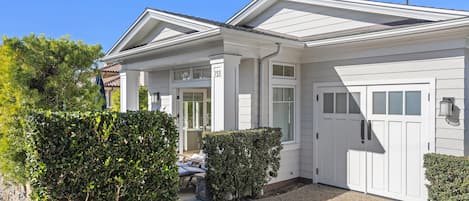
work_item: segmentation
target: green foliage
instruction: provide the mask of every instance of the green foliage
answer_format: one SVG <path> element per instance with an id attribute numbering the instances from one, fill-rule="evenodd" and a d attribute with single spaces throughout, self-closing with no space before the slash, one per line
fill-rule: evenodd
<path id="1" fill-rule="evenodd" d="M 427 154 L 424 158 L 424 166 L 426 169 L 426 178 L 431 183 L 427 186 L 429 190 L 429 199 L 437 201 L 443 200 L 448 201 L 452 201 L 469 200 L 469 157 L 459 157 L 436 154 Z"/>
<path id="2" fill-rule="evenodd" d="M 163 112 L 146 112 L 121 113 L 109 112 L 63 113 L 41 112 L 32 114 L 28 119 L 27 149 L 28 165 L 32 178 L 33 200 L 143 200 L 177 200 L 178 186 L 178 170 L 176 166 L 178 134 L 173 119 Z"/>
<path id="3" fill-rule="evenodd" d="M 239 131 L 226 131 L 210 133 L 205 133 L 203 140 L 203 147 L 204 151 L 207 155 L 206 164 L 208 168 L 207 175 L 207 185 L 210 198 L 215 201 L 222 200 L 226 200 L 227 194 L 231 194 L 235 200 L 247 198 L 254 198 L 260 194 L 264 185 L 268 182 L 271 177 L 276 177 L 280 164 L 280 152 L 282 148 L 281 141 L 281 134 L 280 129 L 264 128 Z"/>
<path id="4" fill-rule="evenodd" d="M 110 110 L 116 112 L 120 112 L 120 91 L 119 89 L 115 89 L 110 93 L 112 93 L 111 98 L 111 106 Z"/>
<path id="5" fill-rule="evenodd" d="M 93 83 L 96 71 L 92 66 L 95 60 L 103 55 L 100 46 L 92 46 L 77 42 L 71 41 L 67 38 L 53 39 L 48 39 L 43 36 L 30 35 L 21 39 L 3 37 L 3 44 L 0 48 L 0 94 L 3 94 L 0 98 L 0 170 L 1 174 L 11 180 L 22 183 L 28 182 L 25 169 L 24 134 L 22 128 L 27 111 L 33 109 L 49 109 L 58 111 L 67 110 L 76 110 L 80 111 L 98 109 L 104 101 L 98 93 L 98 86 Z"/>
<path id="6" fill-rule="evenodd" d="M 144 111 L 148 110 L 148 88 L 145 86 L 140 86 L 139 89 L 139 109 L 140 111 Z M 111 106 L 110 110 L 112 111 L 119 112 L 120 110 L 120 90 L 118 89 L 116 89 L 112 91 L 111 102 Z"/>
<path id="7" fill-rule="evenodd" d="M 148 88 L 145 86 L 140 86 L 139 89 L 139 110 L 143 111 L 148 110 Z"/>

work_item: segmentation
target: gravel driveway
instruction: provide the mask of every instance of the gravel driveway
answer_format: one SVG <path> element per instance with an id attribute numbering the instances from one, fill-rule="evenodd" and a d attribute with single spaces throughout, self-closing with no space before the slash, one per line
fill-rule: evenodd
<path id="1" fill-rule="evenodd" d="M 350 191 L 340 189 L 322 185 L 313 184 L 307 185 L 292 191 L 277 196 L 265 198 L 256 201 L 391 201 L 384 198 L 368 195 L 361 193 Z"/>

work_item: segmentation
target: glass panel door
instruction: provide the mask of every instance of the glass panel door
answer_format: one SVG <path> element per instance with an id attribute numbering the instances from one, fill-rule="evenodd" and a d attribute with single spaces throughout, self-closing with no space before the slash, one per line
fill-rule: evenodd
<path id="1" fill-rule="evenodd" d="M 182 142 L 183 151 L 192 151 L 196 152 L 201 149 L 202 137 L 202 133 L 208 129 L 210 129 L 210 120 L 209 122 L 210 114 L 210 103 L 207 97 L 207 89 L 183 89 L 180 96 L 182 97 L 180 114 L 182 114 L 180 118 L 181 118 L 180 125 L 182 129 L 182 135 L 180 139 L 183 143 Z"/>

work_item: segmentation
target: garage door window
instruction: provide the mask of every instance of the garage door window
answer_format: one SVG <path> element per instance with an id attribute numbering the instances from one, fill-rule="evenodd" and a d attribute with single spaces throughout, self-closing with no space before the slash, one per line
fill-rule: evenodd
<path id="1" fill-rule="evenodd" d="M 419 91 L 407 91 L 406 94 L 406 115 L 421 115 L 421 92 Z"/>

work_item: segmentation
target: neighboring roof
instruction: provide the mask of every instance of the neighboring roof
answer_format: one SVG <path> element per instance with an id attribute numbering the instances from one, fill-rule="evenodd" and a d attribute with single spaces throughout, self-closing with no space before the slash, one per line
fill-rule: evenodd
<path id="1" fill-rule="evenodd" d="M 121 65 L 117 63 L 113 64 L 110 65 L 106 66 L 105 66 L 100 69 L 101 72 L 108 73 L 119 73 L 121 69 Z"/>
<path id="2" fill-rule="evenodd" d="M 114 75 L 116 76 L 106 77 L 108 78 L 103 78 L 104 86 L 107 88 L 119 88 L 120 86 L 120 76 L 118 75 Z"/>

